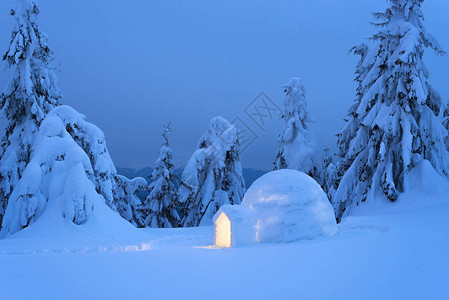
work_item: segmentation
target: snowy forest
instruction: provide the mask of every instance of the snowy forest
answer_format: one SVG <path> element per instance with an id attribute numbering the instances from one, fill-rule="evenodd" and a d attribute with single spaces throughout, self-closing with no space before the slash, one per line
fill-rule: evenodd
<path id="1" fill-rule="evenodd" d="M 203 133 L 196 136 L 190 126 L 164 116 L 164 100 L 152 103 L 151 110 L 166 120 L 148 129 L 159 139 L 127 133 L 149 157 L 156 157 L 142 174 L 117 167 L 115 156 L 133 157 L 133 152 L 109 150 L 105 133 L 87 113 L 74 109 L 77 99 L 66 99 L 57 77 L 65 76 L 51 42 L 40 26 L 41 7 L 37 0 L 14 0 L 8 14 L 14 24 L 1 57 L 9 78 L 0 94 L 0 113 L 5 126 L 1 134 L 0 159 L 0 267 L 0 299 L 224 299 L 449 299 L 449 261 L 447 254 L 449 245 L 449 145 L 449 97 L 432 84 L 434 78 L 448 82 L 447 72 L 433 74 L 425 65 L 430 54 L 442 62 L 449 60 L 444 48 L 426 27 L 425 0 L 389 0 L 382 4 L 383 10 L 371 14 L 372 35 L 367 31 L 346 50 L 358 61 L 352 68 L 352 80 L 340 85 L 353 86 L 351 104 L 344 108 L 346 114 L 332 116 L 345 121 L 341 128 L 327 126 L 310 107 L 312 101 L 320 101 L 308 93 L 308 86 L 326 88 L 325 82 L 310 83 L 305 72 L 299 70 L 292 76 L 286 71 L 284 82 L 273 82 L 282 93 L 282 101 L 258 97 L 243 110 L 235 107 L 231 115 L 221 113 L 219 108 L 205 120 L 200 113 L 188 116 L 192 125 L 201 118 Z M 271 139 L 268 147 L 256 139 L 264 133 L 268 117 L 278 124 L 277 139 Z M 247 157 L 273 167 L 269 170 L 261 171 L 248 168 Z M 337 91 L 332 91 L 335 98 L 319 105 L 342 107 Z M 196 143 L 188 157 L 174 150 Z M 266 154 L 271 160 L 251 154 L 251 146 Z M 307 47 L 307 40 L 297 44 L 290 41 L 285 47 Z M 321 136 L 322 128 L 337 138 L 331 140 Z M 100 114 L 107 114 L 109 105 L 103 103 Z M 183 106 L 169 108 L 182 114 Z M 188 100 L 200 110 L 203 104 Z M 129 99 L 121 99 L 132 105 L 132 91 Z M 252 119 L 242 119 L 242 110 Z M 300 55 L 289 60 L 309 59 Z M 180 86 L 167 79 L 173 89 Z M 123 149 L 130 149 L 123 138 Z M 139 68 L 152 69 L 142 63 Z"/>

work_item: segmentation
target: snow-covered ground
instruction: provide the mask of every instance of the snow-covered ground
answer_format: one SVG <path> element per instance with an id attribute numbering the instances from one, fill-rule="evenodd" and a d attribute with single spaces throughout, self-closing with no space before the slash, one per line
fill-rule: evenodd
<path id="1" fill-rule="evenodd" d="M 196 299 L 449 299 L 449 229 L 449 198 L 429 199 L 427 206 L 371 216 L 356 216 L 347 218 L 339 226 L 339 231 L 335 236 L 284 244 L 266 244 L 228 249 L 211 248 L 212 227 L 169 229 L 135 229 L 131 227 L 112 234 L 100 230 L 87 232 L 61 228 L 54 228 L 45 234 L 39 232 L 39 225 L 24 230 L 0 242 L 0 290 L 4 299 Z"/>

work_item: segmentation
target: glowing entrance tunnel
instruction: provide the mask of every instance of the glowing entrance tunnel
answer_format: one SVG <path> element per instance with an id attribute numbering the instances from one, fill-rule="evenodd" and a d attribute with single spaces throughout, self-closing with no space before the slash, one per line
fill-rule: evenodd
<path id="1" fill-rule="evenodd" d="M 223 205 L 214 217 L 214 235 L 213 242 L 216 247 L 231 247 L 254 243 L 255 241 L 255 228 L 257 220 L 253 212 L 249 207 L 240 205 Z"/>
<path id="2" fill-rule="evenodd" d="M 231 247 L 231 223 L 228 217 L 223 213 L 221 213 L 215 223 L 215 245 L 219 247 Z"/>

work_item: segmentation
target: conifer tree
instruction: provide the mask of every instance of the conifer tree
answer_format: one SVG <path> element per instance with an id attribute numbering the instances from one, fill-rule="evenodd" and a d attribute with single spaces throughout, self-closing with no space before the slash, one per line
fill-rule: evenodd
<path id="1" fill-rule="evenodd" d="M 282 133 L 279 138 L 279 148 L 274 165 L 274 170 L 285 169 L 293 169 L 301 171 L 307 174 L 316 180 L 322 187 L 324 182 L 323 177 L 323 155 L 314 135 L 309 129 L 309 125 L 312 121 L 307 109 L 306 94 L 304 86 L 300 78 L 292 78 L 290 82 L 284 86 L 286 95 L 282 117 L 284 121 L 284 128 Z"/>
<path id="2" fill-rule="evenodd" d="M 337 170 L 336 166 L 330 153 L 330 150 L 327 145 L 323 150 L 324 155 L 323 158 L 324 175 L 323 176 L 323 186 L 322 186 L 324 191 L 328 196 L 330 202 L 336 190 Z"/>
<path id="3" fill-rule="evenodd" d="M 1 141 L 0 152 L 0 229 L 10 195 L 22 176 L 25 168 L 30 160 L 32 149 L 39 127 L 45 116 L 51 109 L 59 104 L 62 97 L 57 85 L 57 80 L 51 65 L 53 54 L 48 45 L 47 38 L 39 29 L 37 22 L 39 11 L 37 0 L 20 0 L 17 9 L 13 9 L 10 14 L 14 17 L 16 22 L 8 49 L 2 58 L 13 70 L 13 76 L 7 88 L 0 96 L 0 108 L 2 115 L 6 117 L 8 124 L 6 128 L 6 132 Z"/>
<path id="4" fill-rule="evenodd" d="M 445 140 L 446 150 L 447 148 L 449 152 L 449 101 L 444 111 L 443 116 L 443 124 L 446 129 L 447 133 Z"/>
<path id="5" fill-rule="evenodd" d="M 80 114 L 72 108 L 68 106 L 61 106 L 51 111 L 62 120 L 67 131 L 71 137 L 81 148 L 88 156 L 94 173 L 90 175 L 90 179 L 94 184 L 97 192 L 103 196 L 105 202 L 112 210 L 117 211 L 123 218 L 137 226 L 142 226 L 141 217 L 137 209 L 141 204 L 136 194 L 145 189 L 146 185 L 145 179 L 139 177 L 131 179 L 118 175 L 114 164 L 111 158 L 106 144 L 106 140 L 103 132 L 95 125 L 86 121 L 85 116 Z"/>
<path id="6" fill-rule="evenodd" d="M 113 209 L 116 208 L 120 216 L 135 226 L 140 228 L 145 227 L 144 221 L 144 217 L 140 208 L 142 204 L 140 198 L 136 195 L 138 192 L 145 191 L 147 183 L 145 179 L 141 177 L 137 177 L 133 179 L 129 179 L 126 177 L 121 175 L 115 174 L 114 179 L 115 179 L 115 183 L 113 191 L 114 195 L 114 204 Z"/>
<path id="7" fill-rule="evenodd" d="M 160 150 L 158 159 L 156 161 L 155 168 L 151 176 L 152 182 L 149 187 L 149 193 L 143 205 L 142 209 L 146 217 L 144 223 L 145 227 L 151 227 L 166 228 L 179 227 L 181 221 L 176 208 L 178 201 L 178 194 L 176 188 L 176 176 L 174 172 L 174 165 L 172 157 L 172 151 L 170 147 L 169 136 L 171 131 L 170 124 L 164 127 L 164 131 L 162 135 L 164 140 Z"/>
<path id="8" fill-rule="evenodd" d="M 199 149 L 195 151 L 186 166 L 183 173 L 179 191 L 180 201 L 184 206 L 184 217 L 181 224 L 185 227 L 189 227 L 203 225 L 211 225 L 213 217 L 222 205 L 227 204 L 237 205 L 241 203 L 245 191 L 245 187 L 240 159 L 239 148 L 239 141 L 237 128 L 221 117 L 215 117 L 210 121 L 208 129 L 203 135 L 199 142 Z"/>
<path id="9" fill-rule="evenodd" d="M 35 142 L 32 146 L 31 158 L 25 169 L 22 177 L 12 192 L 6 211 L 0 236 L 7 236 L 31 225 L 49 208 L 52 212 L 62 209 L 63 217 L 77 225 L 85 224 L 100 203 L 136 226 L 143 226 L 143 219 L 138 209 L 142 203 L 135 194 L 146 187 L 145 179 L 138 177 L 131 180 L 117 174 L 115 167 L 109 155 L 103 133 L 98 127 L 85 121 L 85 117 L 69 106 L 62 105 L 53 109 L 45 118 L 40 126 Z M 109 203 L 106 198 L 109 194 L 113 198 Z"/>
<path id="10" fill-rule="evenodd" d="M 439 54 L 444 53 L 434 38 L 427 33 L 423 25 L 422 0 L 390 0 L 390 7 L 383 12 L 373 14 L 378 21 L 379 32 L 371 38 L 375 45 L 369 52 L 366 46 L 353 48 L 354 53 L 362 55 L 356 71 L 356 79 L 359 84 L 357 91 L 357 99 L 349 111 L 349 119 L 347 125 L 339 134 L 339 144 L 342 160 L 339 166 L 339 186 L 333 198 L 334 209 L 338 220 L 349 213 L 351 208 L 367 201 L 370 202 L 383 195 L 394 202 L 404 190 L 404 175 L 422 160 L 428 160 L 439 174 L 448 177 L 449 167 L 449 155 L 444 146 L 445 131 L 440 120 L 442 101 L 436 90 L 429 84 L 429 75 L 423 63 L 424 48 L 431 48 Z"/>

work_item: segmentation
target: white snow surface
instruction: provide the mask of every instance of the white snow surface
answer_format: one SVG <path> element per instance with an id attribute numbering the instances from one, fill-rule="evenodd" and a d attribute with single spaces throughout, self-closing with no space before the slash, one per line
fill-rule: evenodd
<path id="1" fill-rule="evenodd" d="M 449 200 L 449 186 L 448 181 L 439 175 L 428 160 L 423 160 L 405 176 L 406 193 L 400 194 L 398 201 L 392 202 L 385 197 L 381 192 L 371 191 L 366 202 L 351 209 L 351 214 L 359 216 L 370 215 L 374 212 L 378 214 L 387 214 L 411 211 L 418 209 L 445 203 Z"/>
<path id="2" fill-rule="evenodd" d="M 302 172 L 294 170 L 285 169 L 271 172 L 266 174 L 254 182 L 248 190 L 245 195 L 242 202 L 242 206 L 250 206 L 257 216 L 256 237 L 257 241 L 262 242 L 290 242 L 301 239 L 311 239 L 320 236 L 328 236 L 336 233 L 337 227 L 333 209 L 326 195 L 317 182 L 309 176 Z"/>
<path id="3" fill-rule="evenodd" d="M 319 299 L 343 300 L 348 299 L 449 299 L 449 287 L 446 282 L 449 277 L 449 232 L 447 224 L 449 217 L 449 184 L 426 167 L 425 162 L 409 174 L 408 181 L 415 188 L 400 196 L 396 203 L 375 207 L 376 213 L 355 215 L 343 219 L 335 235 L 283 244 L 257 244 L 244 247 L 220 249 L 211 247 L 212 227 L 164 229 L 149 228 L 137 229 L 119 218 L 103 204 L 96 207 L 98 219 L 92 215 L 87 225 L 77 226 L 59 218 L 59 223 L 47 222 L 44 214 L 34 225 L 0 241 L 0 281 L 1 299 L 15 300 L 90 299 Z M 47 206 L 48 218 L 53 216 Z"/>

